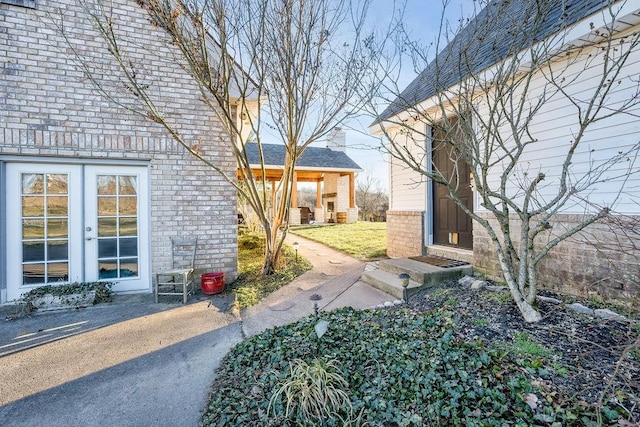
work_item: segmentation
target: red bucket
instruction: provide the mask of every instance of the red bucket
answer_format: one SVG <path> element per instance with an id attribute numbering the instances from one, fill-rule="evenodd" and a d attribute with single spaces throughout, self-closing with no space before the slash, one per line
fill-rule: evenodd
<path id="1" fill-rule="evenodd" d="M 224 290 L 224 272 L 213 272 L 211 273 L 205 273 L 201 275 L 201 286 L 203 293 L 207 295 L 211 295 L 219 293 Z"/>

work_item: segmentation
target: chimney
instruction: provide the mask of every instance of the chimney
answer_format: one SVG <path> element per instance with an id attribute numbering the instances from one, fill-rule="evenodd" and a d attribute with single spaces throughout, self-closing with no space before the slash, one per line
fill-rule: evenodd
<path id="1" fill-rule="evenodd" d="M 346 152 L 346 132 L 339 127 L 334 127 L 329 133 L 327 137 L 327 148 L 332 149 L 330 150 L 337 151 Z"/>

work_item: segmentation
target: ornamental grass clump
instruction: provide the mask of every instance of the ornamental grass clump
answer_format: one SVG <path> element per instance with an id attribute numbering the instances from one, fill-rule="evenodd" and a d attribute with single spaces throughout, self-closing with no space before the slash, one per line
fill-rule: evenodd
<path id="1" fill-rule="evenodd" d="M 321 423 L 338 415 L 345 412 L 350 415 L 352 407 L 348 392 L 348 383 L 338 371 L 338 363 L 334 360 L 314 359 L 310 364 L 299 358 L 290 363 L 290 374 L 282 381 L 270 399 L 267 414 L 276 419 L 281 419 L 310 424 Z"/>

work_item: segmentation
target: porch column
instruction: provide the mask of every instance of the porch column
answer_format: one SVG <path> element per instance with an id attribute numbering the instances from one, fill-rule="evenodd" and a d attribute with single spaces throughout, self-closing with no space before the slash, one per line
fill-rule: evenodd
<path id="1" fill-rule="evenodd" d="M 355 175 L 353 172 L 349 174 L 349 206 L 351 209 L 355 208 Z"/>
<path id="2" fill-rule="evenodd" d="M 295 170 L 293 174 L 292 191 L 289 212 L 289 225 L 301 225 L 301 213 L 298 207 L 297 192 L 297 173 Z"/>
<path id="3" fill-rule="evenodd" d="M 268 182 L 272 183 L 271 184 L 271 190 L 272 212 L 272 216 L 275 216 L 276 204 L 276 187 L 275 182 L 277 182 L 272 180 Z"/>
<path id="4" fill-rule="evenodd" d="M 317 182 L 316 197 L 316 208 L 322 208 L 322 204 L 321 185 L 322 184 L 321 180 L 318 180 Z"/>
<path id="5" fill-rule="evenodd" d="M 291 199 L 291 208 L 298 208 L 297 193 L 297 173 L 298 172 L 294 171 L 293 176 L 292 190 Z"/>
<path id="6" fill-rule="evenodd" d="M 314 212 L 314 220 L 317 222 L 325 222 L 324 213 L 324 209 L 322 203 L 322 179 L 317 179 L 316 196 L 316 206 Z"/>
<path id="7" fill-rule="evenodd" d="M 347 209 L 347 223 L 354 223 L 358 221 L 358 209 L 355 204 L 355 173 L 349 173 L 349 209 Z"/>

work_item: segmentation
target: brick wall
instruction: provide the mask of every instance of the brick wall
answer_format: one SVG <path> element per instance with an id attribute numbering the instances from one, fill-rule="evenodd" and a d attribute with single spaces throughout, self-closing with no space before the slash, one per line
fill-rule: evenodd
<path id="1" fill-rule="evenodd" d="M 423 254 L 423 211 L 387 211 L 387 256 L 394 258 L 401 257 L 418 256 Z"/>
<path id="2" fill-rule="evenodd" d="M 0 137 L 0 153 L 10 160 L 13 154 L 27 160 L 31 156 L 58 160 L 72 158 L 88 164 L 97 159 L 108 159 L 113 165 L 122 160 L 147 161 L 150 169 L 151 252 L 152 272 L 170 264 L 169 236 L 197 235 L 200 241 L 196 262 L 199 269 L 224 271 L 228 278 L 235 276 L 237 267 L 236 191 L 221 175 L 193 157 L 173 140 L 161 126 L 127 111 L 101 96 L 85 78 L 70 56 L 72 51 L 51 21 L 61 22 L 59 12 L 64 10 L 64 24 L 76 48 L 107 91 L 118 102 L 135 109 L 140 107 L 139 101 L 127 92 L 120 72 L 77 1 L 72 0 L 52 1 L 42 0 L 32 9 L 4 4 L 0 5 Z M 165 36 L 149 25 L 144 11 L 132 0 L 115 0 L 113 17 L 128 59 L 157 101 L 157 108 L 176 125 L 191 144 L 201 141 L 206 157 L 231 177 L 235 175 L 235 161 L 231 152 L 224 147 L 228 137 L 214 114 L 199 102 L 200 94 L 177 64 L 174 52 L 164 43 Z"/>
<path id="3" fill-rule="evenodd" d="M 546 258 L 542 260 L 538 266 L 540 286 L 546 289 L 582 296 L 596 296 L 606 300 L 615 300 L 625 303 L 640 303 L 640 254 L 635 250 L 640 244 L 640 236 L 630 236 L 603 224 L 595 224 L 584 231 L 561 243 L 549 252 Z M 494 246 L 484 228 L 474 223 L 474 268 L 497 279 L 502 280 Z M 557 233 L 581 221 L 581 215 L 557 215 L 551 222 L 553 226 L 552 232 Z M 514 233 L 518 224 L 517 218 L 512 218 L 511 223 L 514 239 L 517 243 L 519 233 Z M 485 218 L 490 219 L 489 214 L 483 214 Z M 542 236 L 546 240 L 550 233 Z"/>

